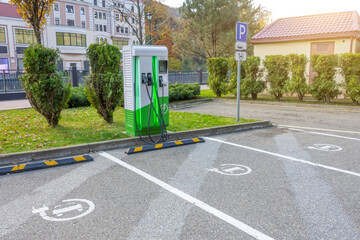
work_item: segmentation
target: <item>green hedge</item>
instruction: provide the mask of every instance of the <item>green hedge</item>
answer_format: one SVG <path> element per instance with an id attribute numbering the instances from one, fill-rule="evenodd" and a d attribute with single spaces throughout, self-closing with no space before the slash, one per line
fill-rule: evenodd
<path id="1" fill-rule="evenodd" d="M 196 83 L 194 84 L 187 84 L 175 83 L 177 84 L 170 85 L 169 88 L 169 100 L 172 101 L 187 100 L 192 99 L 199 95 L 200 95 L 200 85 Z"/>
<path id="2" fill-rule="evenodd" d="M 347 96 L 351 98 L 354 103 L 359 104 L 360 100 L 360 54 L 347 53 L 340 55 L 339 62 L 339 66 L 341 70 L 342 75 L 343 75 L 345 80 L 344 85 L 347 91 Z"/>
<path id="3" fill-rule="evenodd" d="M 286 82 L 288 81 L 289 69 L 289 61 L 287 57 L 286 56 L 278 55 L 270 55 L 265 57 L 264 63 L 265 69 L 266 67 L 267 73 L 266 79 L 270 84 L 270 90 L 271 95 L 273 95 L 278 102 L 286 91 Z"/>
<path id="4" fill-rule="evenodd" d="M 317 73 L 314 78 L 313 82 L 310 86 L 311 93 L 314 98 L 320 101 L 329 102 L 338 95 L 340 94 L 338 87 L 340 86 L 336 82 L 334 78 L 336 73 L 336 68 L 338 65 L 338 56 L 334 54 L 328 54 L 326 55 L 312 55 L 311 60 L 312 69 Z"/>
<path id="5" fill-rule="evenodd" d="M 71 108 L 82 107 L 86 106 L 90 106 L 90 102 L 88 101 L 87 96 L 85 92 L 85 88 L 82 86 L 78 86 L 80 87 L 73 87 L 71 90 L 71 96 L 68 102 L 68 107 Z"/>
<path id="6" fill-rule="evenodd" d="M 228 84 L 227 77 L 228 67 L 228 63 L 227 59 L 223 58 L 210 58 L 208 59 L 207 60 L 207 66 L 209 74 L 208 83 L 209 86 L 211 90 L 215 93 L 217 97 L 220 97 L 228 92 Z"/>
<path id="7" fill-rule="evenodd" d="M 287 81 L 286 86 L 287 86 L 287 90 L 292 94 L 296 93 L 299 100 L 299 101 L 303 101 L 303 98 L 307 92 L 308 92 L 309 88 L 306 82 L 306 75 L 305 73 L 306 69 L 306 65 L 308 62 L 306 55 L 302 54 L 301 55 L 297 54 L 291 54 L 287 56 L 290 64 L 290 72 L 291 78 Z"/>

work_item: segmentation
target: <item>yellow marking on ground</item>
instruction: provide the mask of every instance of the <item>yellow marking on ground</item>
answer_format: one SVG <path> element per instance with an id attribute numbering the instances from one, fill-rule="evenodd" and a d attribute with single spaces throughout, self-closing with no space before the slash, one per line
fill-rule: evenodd
<path id="1" fill-rule="evenodd" d="M 339 130 L 331 129 L 315 128 L 307 127 L 295 126 L 285 125 L 277 124 L 279 125 L 273 124 L 275 126 L 290 128 L 307 129 L 312 130 L 327 131 L 332 132 L 349 133 L 356 134 L 360 134 L 360 132 L 351 131 Z"/>
<path id="2" fill-rule="evenodd" d="M 155 147 L 155 149 L 162 148 L 163 146 L 163 144 L 156 144 Z"/>
<path id="3" fill-rule="evenodd" d="M 73 159 L 76 161 L 81 161 L 86 160 L 86 158 L 82 156 L 78 156 L 80 157 L 74 157 Z"/>
<path id="4" fill-rule="evenodd" d="M 314 110 L 329 111 L 345 112 L 349 112 L 360 113 L 360 111 L 354 110 L 346 110 L 340 109 L 328 108 L 324 108 L 306 107 L 288 106 L 284 105 L 286 106 L 271 104 L 265 104 L 247 103 L 242 103 L 240 104 L 246 105 L 250 105 L 267 106 L 272 106 L 284 108 L 304 109 L 310 109 Z"/>
<path id="5" fill-rule="evenodd" d="M 22 165 L 17 165 L 13 167 L 11 171 L 15 171 L 22 170 L 25 168 L 26 164 L 20 164 Z"/>
<path id="6" fill-rule="evenodd" d="M 184 143 L 181 141 L 175 141 L 174 143 L 177 145 L 182 145 Z"/>
<path id="7" fill-rule="evenodd" d="M 137 152 L 142 151 L 143 147 L 138 147 L 134 149 L 134 152 Z"/>
<path id="8" fill-rule="evenodd" d="M 191 139 L 195 142 L 200 142 L 200 139 L 199 138 L 198 138 Z"/>
<path id="9" fill-rule="evenodd" d="M 59 164 L 55 161 L 53 160 L 51 161 L 47 161 L 43 162 L 48 166 L 51 166 Z"/>

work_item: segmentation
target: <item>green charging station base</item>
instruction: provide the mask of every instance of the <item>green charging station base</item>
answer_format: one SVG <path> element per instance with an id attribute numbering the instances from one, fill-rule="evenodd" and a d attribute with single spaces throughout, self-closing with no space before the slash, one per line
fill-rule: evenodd
<path id="1" fill-rule="evenodd" d="M 205 140 L 203 138 L 199 137 L 197 138 L 193 138 L 189 139 L 179 140 L 151 145 L 147 145 L 136 147 L 132 147 L 126 150 L 125 153 L 129 155 L 131 154 L 143 152 L 150 151 L 167 148 L 180 146 L 192 144 L 205 142 Z"/>

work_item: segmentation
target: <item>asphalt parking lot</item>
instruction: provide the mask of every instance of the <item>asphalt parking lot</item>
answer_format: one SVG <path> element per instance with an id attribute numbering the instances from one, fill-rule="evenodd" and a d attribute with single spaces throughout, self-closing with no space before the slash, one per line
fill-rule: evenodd
<path id="1" fill-rule="evenodd" d="M 93 162 L 9 175 L 0 177 L 1 196 L 0 201 L 0 239 L 292 239 L 360 239 L 360 135 L 353 133 L 334 133 L 300 129 L 274 127 L 208 137 L 204 143 L 129 155 L 122 149 L 93 154 Z"/>

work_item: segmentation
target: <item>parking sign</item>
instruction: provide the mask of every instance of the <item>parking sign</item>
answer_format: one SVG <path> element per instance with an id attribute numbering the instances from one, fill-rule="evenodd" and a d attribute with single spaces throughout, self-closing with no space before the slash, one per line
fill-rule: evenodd
<path id="1" fill-rule="evenodd" d="M 236 40 L 242 42 L 246 42 L 247 40 L 247 24 L 245 23 L 237 22 L 236 27 Z"/>

